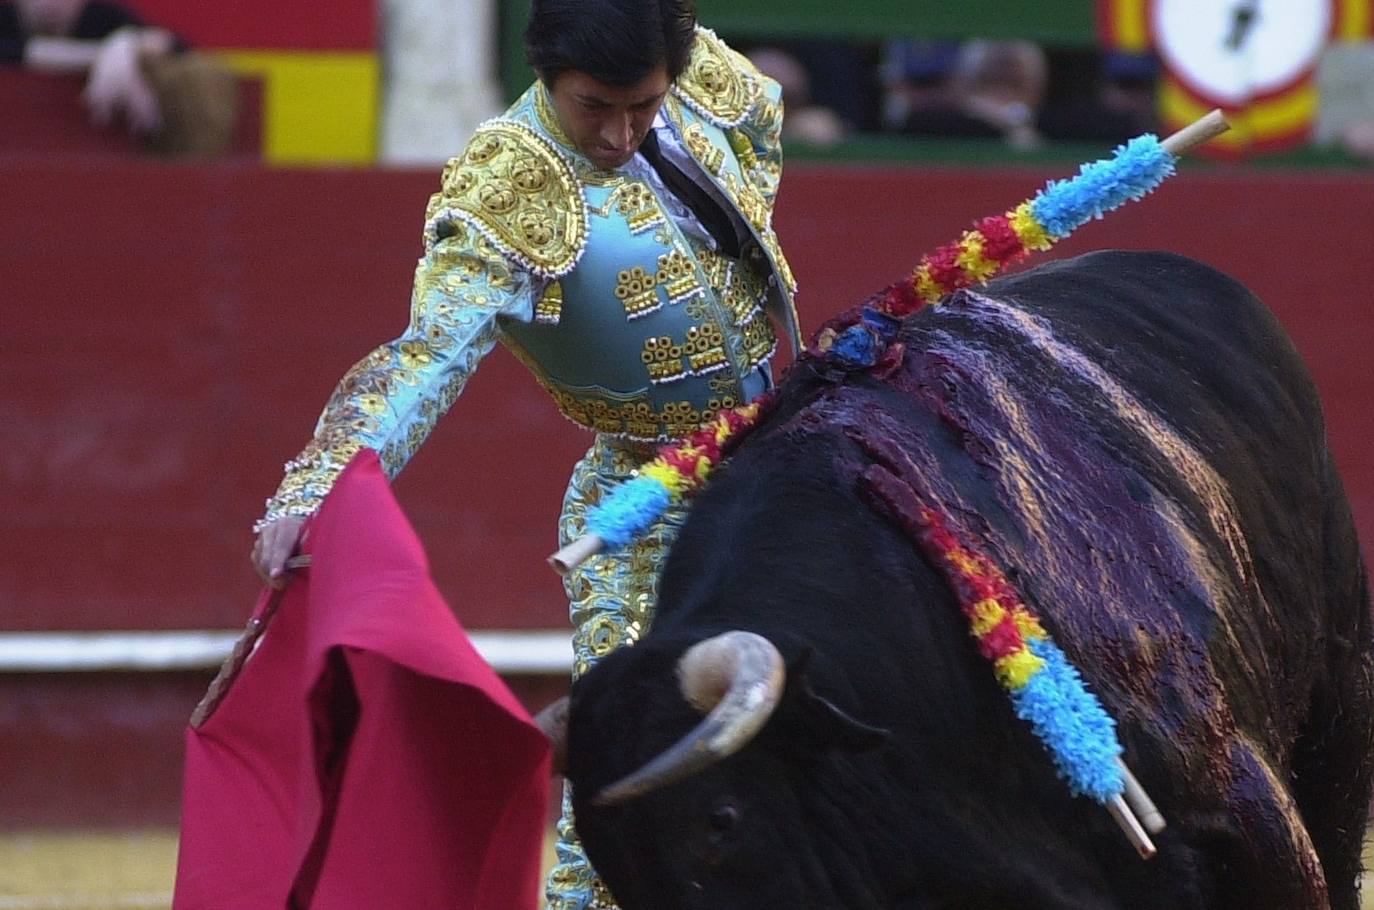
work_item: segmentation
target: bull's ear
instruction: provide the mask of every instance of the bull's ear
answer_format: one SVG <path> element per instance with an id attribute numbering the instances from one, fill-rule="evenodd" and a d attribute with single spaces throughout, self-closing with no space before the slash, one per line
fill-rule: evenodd
<path id="1" fill-rule="evenodd" d="M 849 752 L 861 752 L 874 750 L 885 744 L 892 734 L 889 730 L 867 724 L 851 716 L 833 702 L 815 692 L 807 678 L 813 650 L 807 648 L 788 665 L 784 701 L 791 706 L 806 733 L 822 747 Z"/>
<path id="2" fill-rule="evenodd" d="M 854 718 L 830 701 L 808 690 L 808 710 L 811 715 L 809 725 L 815 730 L 822 740 L 838 750 L 850 752 L 861 752 L 874 750 L 884 745 L 891 736 L 890 730 L 866 724 Z"/>

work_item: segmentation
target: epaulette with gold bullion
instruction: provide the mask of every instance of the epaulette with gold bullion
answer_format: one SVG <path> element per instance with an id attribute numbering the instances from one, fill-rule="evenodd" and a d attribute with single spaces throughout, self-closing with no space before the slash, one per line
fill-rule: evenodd
<path id="1" fill-rule="evenodd" d="M 698 27 L 687 66 L 674 85 L 675 93 L 698 114 L 720 128 L 734 128 L 744 123 L 762 95 L 762 89 L 751 63 L 728 47 L 709 29 Z"/>
<path id="2" fill-rule="evenodd" d="M 449 161 L 443 173 L 441 191 L 430 198 L 426 213 L 425 241 L 429 246 L 448 236 L 447 225 L 455 218 L 477 230 L 514 261 L 540 277 L 559 278 L 569 273 L 579 260 L 588 238 L 588 209 L 582 189 L 569 162 L 540 133 L 517 121 L 498 118 L 480 126 L 462 155 Z"/>

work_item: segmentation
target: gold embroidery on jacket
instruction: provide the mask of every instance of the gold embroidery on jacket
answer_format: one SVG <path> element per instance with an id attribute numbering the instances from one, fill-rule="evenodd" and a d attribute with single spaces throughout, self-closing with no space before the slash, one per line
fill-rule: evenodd
<path id="1" fill-rule="evenodd" d="M 698 410 L 688 401 L 669 402 L 656 413 L 652 403 L 642 399 L 616 403 L 600 397 L 583 397 L 545 382 L 545 387 L 565 416 L 583 426 L 600 432 L 647 441 L 674 439 L 690 434 L 708 422 L 720 409 L 733 407 L 740 403 L 734 394 L 726 394 L 709 399 L 705 408 Z"/>
<path id="2" fill-rule="evenodd" d="M 751 66 L 741 57 L 734 54 L 710 30 L 698 28 L 687 67 L 675 84 L 675 88 L 684 101 L 701 115 L 721 127 L 734 127 L 742 124 L 763 92 L 758 82 L 750 76 Z"/>
<path id="3" fill-rule="evenodd" d="M 702 325 L 689 327 L 682 342 L 676 342 L 670 335 L 659 335 L 645 340 L 640 359 L 646 366 L 651 382 L 661 384 L 678 380 L 691 375 L 704 376 L 724 369 L 728 364 L 724 333 L 718 324 L 708 322 Z"/>
<path id="4" fill-rule="evenodd" d="M 727 132 L 727 139 L 740 164 L 747 172 L 758 166 L 759 160 L 752 143 L 748 136 L 741 131 L 732 129 Z"/>
<path id="5" fill-rule="evenodd" d="M 719 325 L 709 322 L 699 325 L 688 329 L 686 338 L 682 345 L 683 353 L 694 374 L 702 375 L 725 368 L 728 364 L 724 335 Z"/>
<path id="6" fill-rule="evenodd" d="M 615 295 L 623 304 L 627 317 L 632 320 L 652 313 L 660 309 L 662 304 L 657 294 L 657 276 L 650 276 L 640 265 L 618 272 Z"/>
<path id="7" fill-rule="evenodd" d="M 535 320 L 542 324 L 557 325 L 561 319 L 562 308 L 564 301 L 563 289 L 561 283 L 557 281 L 553 281 L 548 285 L 535 308 Z"/>
<path id="8" fill-rule="evenodd" d="M 562 128 L 545 85 L 540 81 L 533 86 L 536 116 L 541 127 L 557 142 L 567 148 L 574 148 L 573 144 Z"/>
<path id="9" fill-rule="evenodd" d="M 725 153 L 711 143 L 700 124 L 694 122 L 684 130 L 684 140 L 691 154 L 713 175 L 719 176 L 725 157 Z"/>
<path id="10" fill-rule="evenodd" d="M 670 336 L 663 335 L 649 338 L 645 341 L 641 359 L 647 369 L 651 382 L 658 384 L 674 381 L 690 375 L 690 371 L 686 367 L 682 358 L 683 350 L 681 345 L 674 344 Z"/>
<path id="11" fill-rule="evenodd" d="M 629 181 L 614 192 L 616 210 L 625 218 L 632 234 L 637 235 L 665 225 L 667 220 L 654 194 L 646 184 L 638 181 Z"/>
<path id="12" fill-rule="evenodd" d="M 426 215 L 428 244 L 452 234 L 451 219 L 466 221 L 506 255 L 542 277 L 560 277 L 573 269 L 586 243 L 588 230 L 586 200 L 570 165 L 545 138 L 532 129 L 515 121 L 493 120 L 480 127 L 462 156 L 450 161 L 444 172 L 441 191 L 431 198 Z"/>
<path id="13" fill-rule="evenodd" d="M 675 304 L 704 293 L 704 288 L 698 280 L 692 261 L 680 250 L 675 249 L 669 253 L 659 256 L 656 283 L 663 285 L 668 294 L 670 302 Z"/>

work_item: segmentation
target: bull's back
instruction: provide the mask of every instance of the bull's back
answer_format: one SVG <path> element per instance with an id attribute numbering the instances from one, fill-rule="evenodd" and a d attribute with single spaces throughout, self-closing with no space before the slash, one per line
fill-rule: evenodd
<path id="1" fill-rule="evenodd" d="M 1211 655 L 1205 671 L 1233 693 L 1241 727 L 1270 742 L 1290 737 L 1305 706 L 1279 696 L 1274 686 L 1304 682 L 1311 645 L 1321 633 L 1325 558 L 1332 501 L 1344 510 L 1343 494 L 1330 468 L 1318 398 L 1301 360 L 1275 317 L 1238 282 L 1201 263 L 1173 254 L 1109 251 L 1058 262 L 993 282 L 983 292 L 958 295 L 912 321 L 918 356 L 947 359 L 967 382 L 956 405 L 939 405 L 966 420 L 965 437 L 984 436 L 981 471 L 1007 504 L 1006 557 L 1039 572 L 1060 601 L 1084 586 L 1108 590 L 1109 610 L 1120 610 L 1119 629 L 1082 622 L 1092 609 L 1070 610 L 1066 620 L 1087 647 L 1137 622 L 1163 636 L 1169 627 Z M 1177 680 L 1179 691 L 1196 690 L 1201 680 Z M 1047 526 L 1037 532 L 1027 515 Z"/>
<path id="2" fill-rule="evenodd" d="M 1249 833 L 1265 874 L 1256 886 L 1286 892 L 1286 906 L 1316 906 L 1325 887 L 1309 873 L 1316 858 L 1285 781 L 1315 774 L 1295 759 L 1311 729 L 1329 724 L 1332 685 L 1350 686 L 1346 661 L 1329 646 L 1334 636 L 1368 642 L 1359 554 L 1345 497 L 1327 451 L 1320 405 L 1307 370 L 1273 314 L 1233 279 L 1191 260 L 1170 254 L 1106 252 L 1057 263 L 992 283 L 985 291 L 956 296 L 913 322 L 912 339 L 926 357 L 951 364 L 944 408 L 975 443 L 963 443 L 1006 508 L 989 530 L 995 549 L 1033 579 L 1034 595 L 1065 646 L 1123 724 L 1123 736 L 1148 772 L 1184 786 L 1169 796 L 1199 811 L 1211 807 Z M 1244 813 L 1265 806 L 1263 823 Z"/>
<path id="3" fill-rule="evenodd" d="M 990 284 L 987 292 L 1035 316 L 1056 340 L 1026 341 L 1025 357 L 1057 360 L 1067 373 L 1088 370 L 1104 398 L 1129 395 L 1130 405 L 1117 400 L 1100 411 L 1103 438 L 1167 495 L 1177 498 L 1199 537 L 1218 553 L 1218 562 L 1231 571 L 1236 589 L 1231 607 L 1245 612 L 1235 621 L 1249 625 L 1250 637 L 1230 642 L 1236 672 L 1255 676 L 1258 658 L 1247 651 L 1263 648 L 1269 656 L 1263 669 L 1275 679 L 1304 674 L 1310 643 L 1324 628 L 1324 587 L 1348 585 L 1350 580 L 1329 578 L 1326 570 L 1334 551 L 1336 568 L 1349 575 L 1359 570 L 1345 497 L 1328 452 L 1320 400 L 1302 360 L 1274 314 L 1241 284 L 1209 266 L 1175 254 L 1107 251 L 1052 264 Z M 1250 684 L 1266 688 L 1272 680 L 1251 679 Z M 1227 644 L 1214 636 L 1213 648 Z"/>
<path id="4" fill-rule="evenodd" d="M 1191 258 L 1164 252 L 1103 251 L 1052 263 L 989 283 L 986 294 L 1002 297 L 1045 319 L 1062 339 L 1078 347 L 1191 440 L 1219 467 L 1244 454 L 1257 461 L 1275 460 L 1287 470 L 1317 463 L 1325 453 L 1321 409 L 1315 388 L 1294 346 L 1273 313 L 1239 282 Z"/>

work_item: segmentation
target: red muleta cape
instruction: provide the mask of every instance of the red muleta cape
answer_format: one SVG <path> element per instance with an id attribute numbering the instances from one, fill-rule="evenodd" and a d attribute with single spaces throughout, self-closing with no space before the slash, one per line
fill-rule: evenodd
<path id="1" fill-rule="evenodd" d="M 364 450 L 346 469 L 310 526 L 307 545 L 313 564 L 291 580 L 257 649 L 215 711 L 201 727 L 188 729 L 181 837 L 174 910 L 257 910 L 261 908 L 517 910 L 536 907 L 548 799 L 550 747 L 525 710 L 476 650 L 432 583 L 420 542 L 392 496 L 374 452 Z M 264 591 L 255 615 L 266 609 L 271 592 Z"/>

